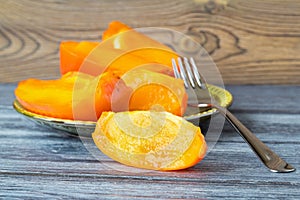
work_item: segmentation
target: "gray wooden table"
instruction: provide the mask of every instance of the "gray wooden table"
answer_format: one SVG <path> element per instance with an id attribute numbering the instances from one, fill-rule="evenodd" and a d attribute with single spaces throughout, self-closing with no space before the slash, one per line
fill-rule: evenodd
<path id="1" fill-rule="evenodd" d="M 258 198 L 295 199 L 300 199 L 300 179 L 299 175 L 300 167 L 299 159 L 300 141 L 300 86 L 228 86 L 227 88 L 234 96 L 234 102 L 230 110 L 255 133 L 259 138 L 291 164 L 299 170 L 288 174 L 270 173 L 260 162 L 240 136 L 226 123 L 221 136 L 217 143 L 202 162 L 190 169 L 174 172 L 136 172 L 122 171 L 107 167 L 114 162 L 104 159 L 100 162 L 91 155 L 86 149 L 79 138 L 72 137 L 59 131 L 39 126 L 26 119 L 15 111 L 11 105 L 14 98 L 13 91 L 16 85 L 12 84 L 0 84 L 0 198 L 7 199 L 38 199 L 42 198 L 59 199 L 133 199 L 137 198 L 144 199 L 233 199 L 240 198 L 254 199 Z"/>

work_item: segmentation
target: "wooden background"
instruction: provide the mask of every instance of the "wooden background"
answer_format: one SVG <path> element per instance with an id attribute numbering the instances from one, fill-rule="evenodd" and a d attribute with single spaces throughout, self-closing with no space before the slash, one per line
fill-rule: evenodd
<path id="1" fill-rule="evenodd" d="M 226 84 L 300 84 L 300 1 L 296 0 L 283 1 L 279 0 L 253 0 L 249 1 L 243 0 L 125 0 L 27 0 L 0 0 L 0 82 L 16 82 L 30 77 L 41 78 L 57 78 L 59 74 L 59 41 L 64 40 L 99 40 L 102 32 L 111 20 L 120 20 L 134 27 L 165 27 L 174 29 L 193 35 L 210 53 L 220 70 Z"/>

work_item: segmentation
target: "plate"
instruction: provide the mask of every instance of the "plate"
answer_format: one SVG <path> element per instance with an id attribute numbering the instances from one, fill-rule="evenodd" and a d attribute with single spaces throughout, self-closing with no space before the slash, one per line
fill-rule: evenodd
<path id="1" fill-rule="evenodd" d="M 53 128 L 59 130 L 78 136 L 78 133 L 80 133 L 80 136 L 91 137 L 91 133 L 95 130 L 96 122 L 87 121 L 69 120 L 49 117 L 34 113 L 25 109 L 16 99 L 13 103 L 13 106 L 16 111 L 32 121 L 40 125 Z M 221 106 L 226 108 L 230 106 L 233 100 L 232 94 L 228 91 L 220 87 L 212 85 L 208 85 L 209 92 L 219 104 Z M 199 119 L 205 119 L 219 112 L 213 108 L 202 112 L 195 115 L 184 116 L 184 118 L 188 120 L 192 120 L 196 118 Z"/>

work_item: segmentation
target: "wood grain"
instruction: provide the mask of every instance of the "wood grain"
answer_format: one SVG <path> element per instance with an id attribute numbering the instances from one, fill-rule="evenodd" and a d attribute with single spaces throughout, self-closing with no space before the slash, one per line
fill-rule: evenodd
<path id="1" fill-rule="evenodd" d="M 17 0 L 1 0 L 0 15 L 0 82 L 16 82 L 31 77 L 47 79 L 59 77 L 59 58 L 58 54 L 60 40 L 100 40 L 102 31 L 106 28 L 108 23 L 113 20 L 120 20 L 134 27 L 165 27 L 174 29 L 190 35 L 202 44 L 217 64 L 226 84 L 300 84 L 300 22 L 300 2 L 296 0 L 290 0 L 286 1 L 274 0 L 261 1 L 257 0 L 250 1 L 234 0 L 176 0 L 172 1 L 164 0 L 132 0 L 124 1 L 120 0 L 108 1 L 82 0 L 66 1 L 43 0 L 39 1 Z"/>
<path id="2" fill-rule="evenodd" d="M 230 110 L 266 144 L 291 164 L 299 170 L 289 174 L 271 173 L 265 168 L 243 140 L 229 125 L 225 124 L 222 135 L 217 144 L 208 154 L 205 159 L 194 167 L 186 170 L 171 172 L 160 172 L 154 171 L 142 173 L 137 171 L 122 171 L 112 167 L 116 163 L 104 156 L 100 157 L 100 162 L 89 153 L 79 138 L 69 136 L 65 133 L 39 126 L 29 121 L 13 110 L 11 104 L 14 98 L 13 91 L 16 86 L 15 84 L 0 84 L 0 91 L 4 95 L 0 95 L 0 139 L 1 143 L 0 160 L 0 198 L 7 199 L 39 199 L 43 198 L 58 199 L 177 199 L 263 199 L 267 198 L 278 199 L 300 199 L 299 189 L 300 185 L 299 172 L 300 165 L 299 161 L 300 135 L 300 107 L 296 100 L 300 98 L 300 86 L 229 86 L 228 88 L 236 98 Z M 287 106 L 281 103 L 287 101 Z"/>

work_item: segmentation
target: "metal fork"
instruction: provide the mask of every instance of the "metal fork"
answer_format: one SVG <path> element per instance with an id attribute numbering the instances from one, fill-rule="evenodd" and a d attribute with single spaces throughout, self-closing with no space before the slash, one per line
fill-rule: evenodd
<path id="1" fill-rule="evenodd" d="M 245 140 L 260 159 L 266 167 L 267 167 L 273 172 L 292 172 L 296 170 L 296 169 L 286 162 L 275 153 L 261 141 L 247 128 L 230 112 L 226 108 L 219 106 L 215 100 L 211 96 L 208 90 L 205 80 L 202 76 L 198 71 L 197 67 L 193 58 L 187 59 L 185 56 L 183 59 L 180 57 L 176 59 L 172 59 L 172 64 L 175 78 L 183 79 L 186 90 L 188 94 L 195 94 L 194 98 L 189 98 L 188 103 L 188 108 L 193 109 L 206 107 L 207 108 L 214 108 L 218 110 L 241 136 Z"/>

